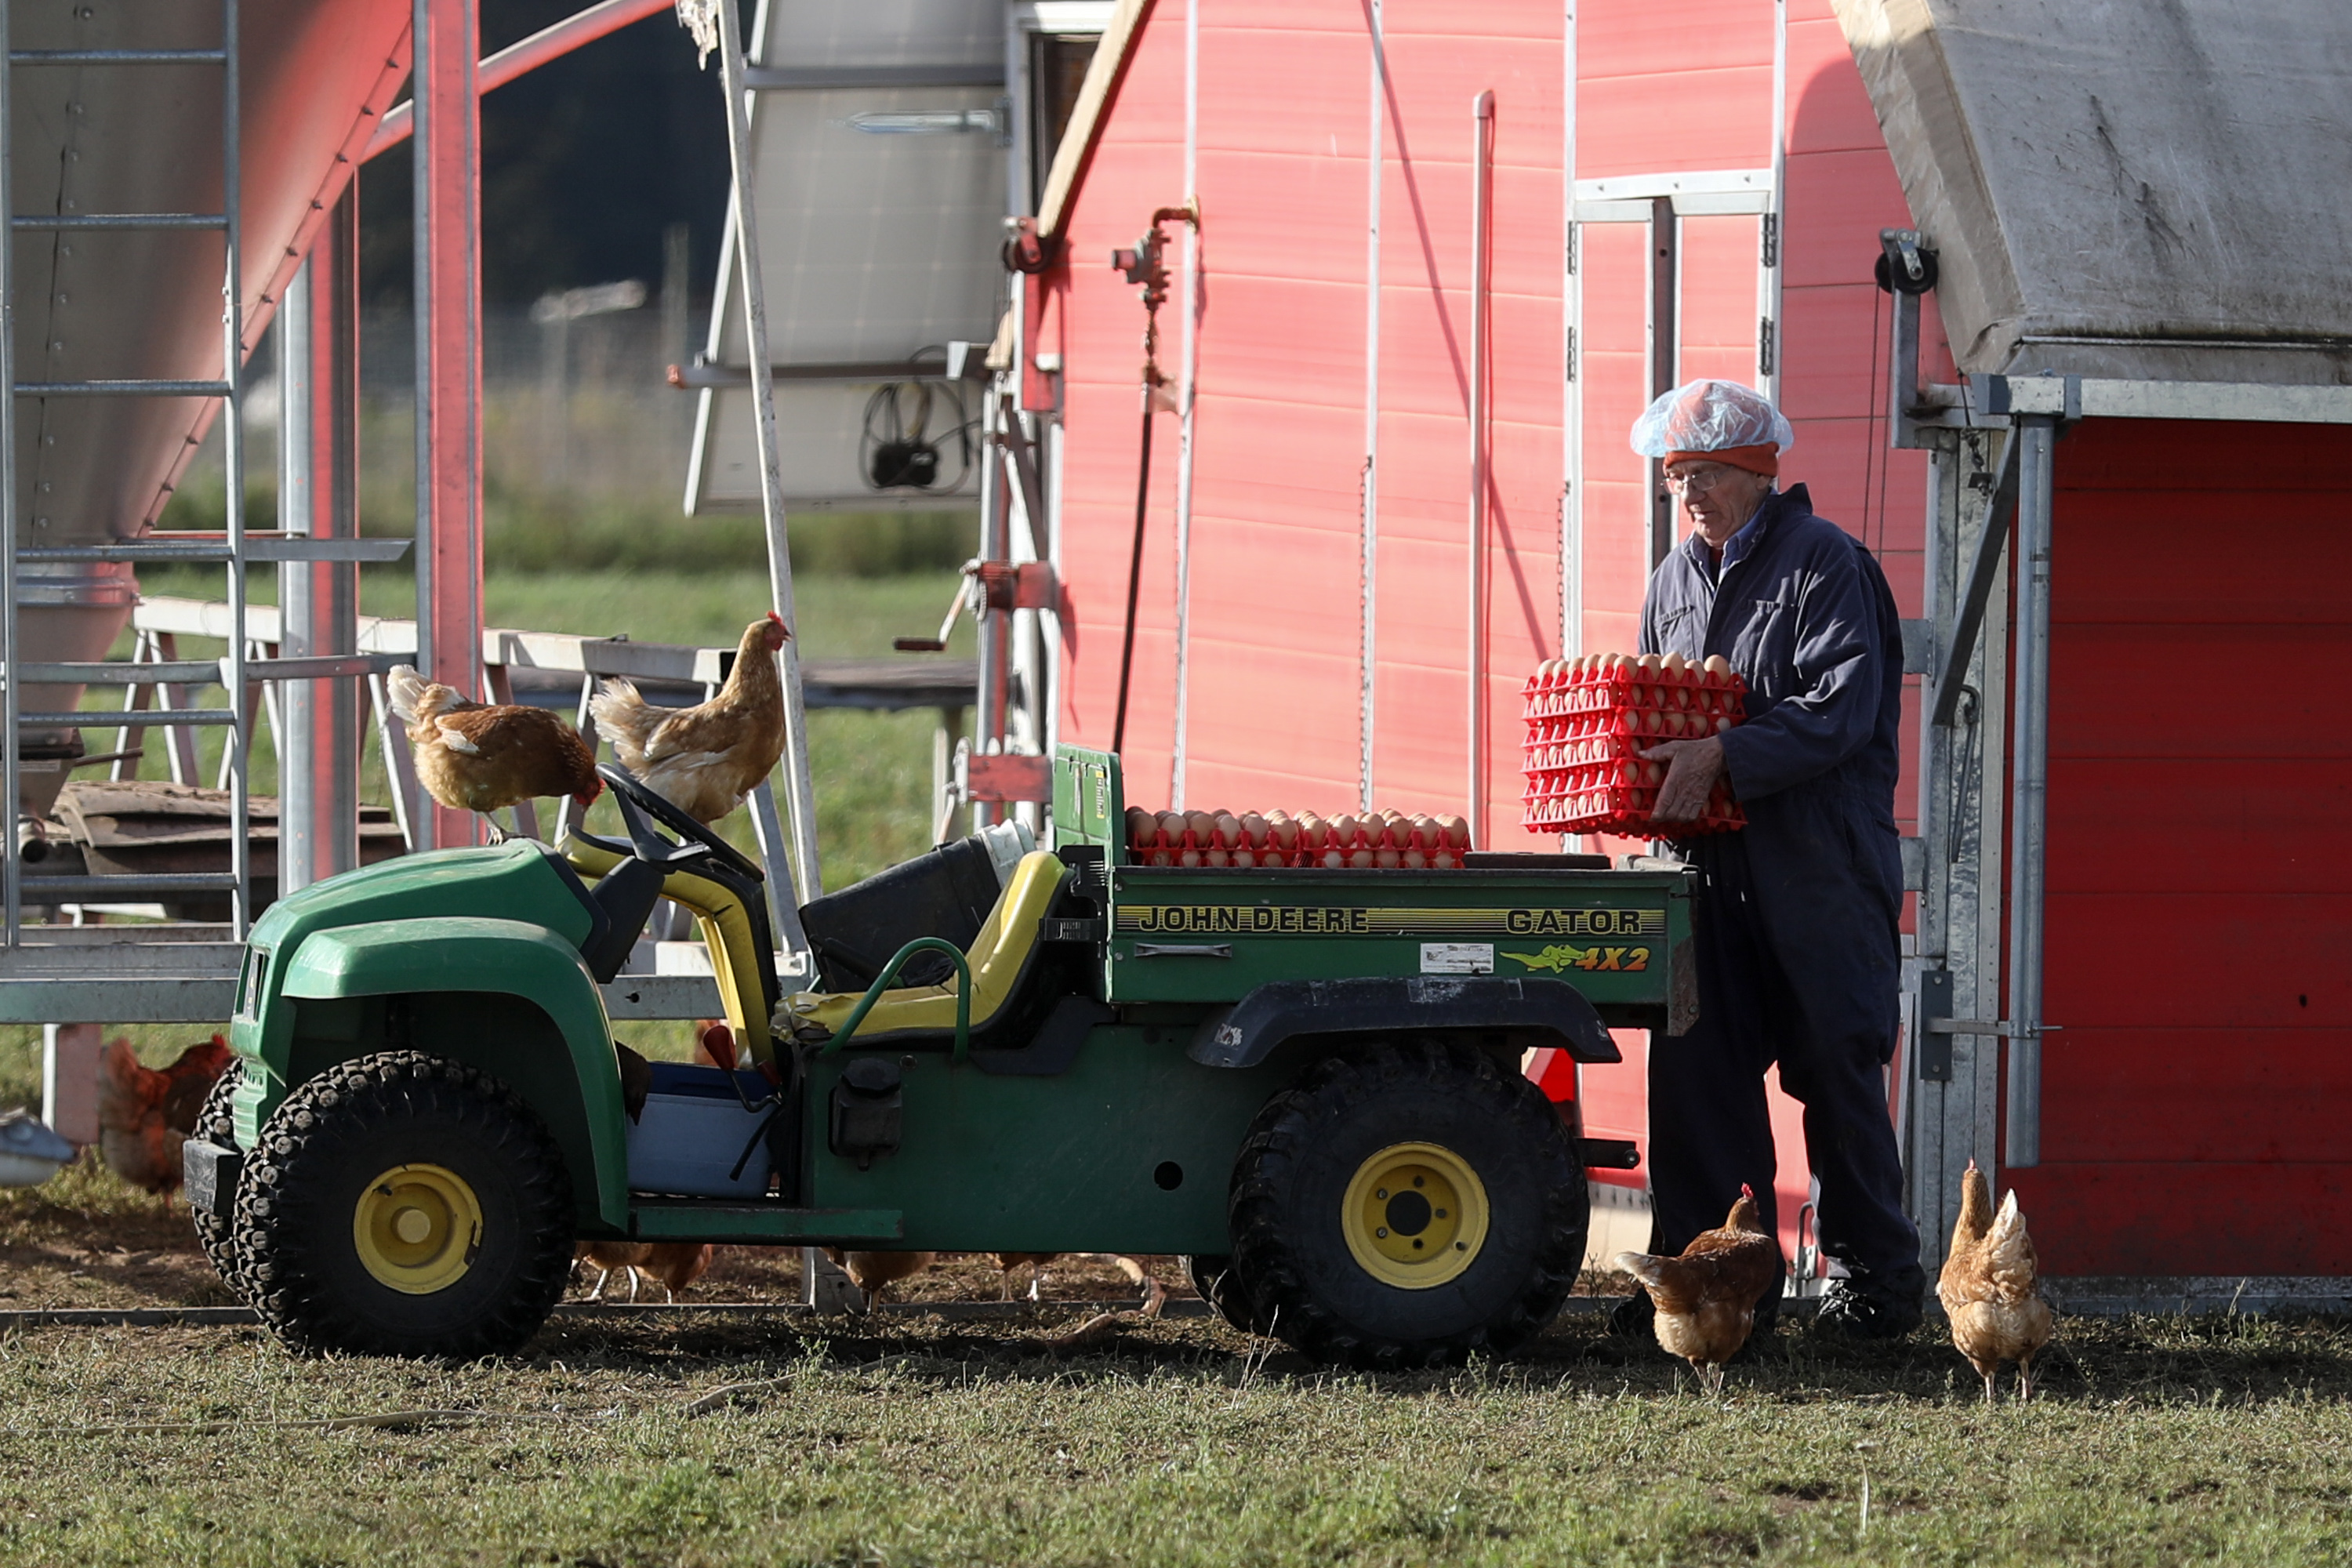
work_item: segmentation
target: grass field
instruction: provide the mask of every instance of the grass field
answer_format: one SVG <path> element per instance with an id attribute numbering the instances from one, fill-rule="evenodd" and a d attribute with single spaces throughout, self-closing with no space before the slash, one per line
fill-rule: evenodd
<path id="1" fill-rule="evenodd" d="M 1927 1331 L 1898 1346 L 1823 1350 L 1793 1331 L 1713 1402 L 1695 1395 L 1653 1347 L 1611 1338 L 1594 1317 L 1570 1318 L 1519 1361 L 1449 1374 L 1375 1377 L 1323 1373 L 1202 1319 L 1131 1324 L 1104 1349 L 1061 1355 L 1045 1340 L 1067 1317 L 969 1327 L 915 1313 L 774 1328 L 700 1313 L 674 1321 L 559 1318 L 521 1358 L 456 1368 L 380 1361 L 294 1361 L 251 1330 L 34 1330 L 0 1346 L 0 1388 L 14 1440 L 0 1475 L 0 1560 L 24 1563 L 829 1564 L 2009 1563 L 2342 1563 L 2352 1545 L 2342 1328 L 2227 1321 L 2074 1325 L 2045 1401 L 1984 1411 L 1957 1358 Z M 401 1412 L 442 1412 L 346 1430 L 301 1424 Z"/>

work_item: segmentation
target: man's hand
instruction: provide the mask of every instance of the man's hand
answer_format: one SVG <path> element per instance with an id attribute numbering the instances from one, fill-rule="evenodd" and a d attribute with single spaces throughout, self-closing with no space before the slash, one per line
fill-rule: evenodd
<path id="1" fill-rule="evenodd" d="M 1668 762 L 1668 772 L 1659 789 L 1651 821 L 1667 825 L 1691 822 L 1703 816 L 1715 785 L 1727 769 L 1719 736 L 1701 739 L 1669 741 L 1639 752 L 1643 760 Z"/>

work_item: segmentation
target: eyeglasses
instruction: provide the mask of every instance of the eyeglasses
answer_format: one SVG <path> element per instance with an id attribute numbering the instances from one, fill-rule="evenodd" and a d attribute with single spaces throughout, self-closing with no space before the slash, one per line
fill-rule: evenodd
<path id="1" fill-rule="evenodd" d="M 1685 494 L 1704 492 L 1715 489 L 1737 470 L 1726 466 L 1712 465 L 1703 468 L 1679 473 L 1667 472 L 1663 475 L 1664 481 L 1670 489 Z"/>

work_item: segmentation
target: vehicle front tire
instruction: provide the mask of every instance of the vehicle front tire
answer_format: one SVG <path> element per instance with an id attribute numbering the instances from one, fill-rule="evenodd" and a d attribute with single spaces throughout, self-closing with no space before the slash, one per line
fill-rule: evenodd
<path id="1" fill-rule="evenodd" d="M 1266 1331 L 1319 1362 L 1381 1370 L 1455 1364 L 1475 1353 L 1506 1355 L 1541 1330 L 1560 1309 L 1582 1262 L 1589 1215 L 1585 1173 L 1555 1110 L 1536 1087 L 1468 1045 L 1433 1040 L 1381 1044 L 1360 1054 L 1328 1059 L 1267 1104 L 1254 1123 L 1238 1163 L 1230 1209 L 1234 1264 L 1250 1282 L 1255 1316 Z"/>
<path id="2" fill-rule="evenodd" d="M 236 1241 L 234 1218 L 226 1221 L 211 1211 L 190 1205 L 195 1236 L 205 1255 L 237 1299 L 250 1305 L 251 1298 Z M 234 1060 L 208 1092 L 198 1112 L 194 1137 L 222 1148 L 235 1149 L 232 1098 L 242 1081 L 242 1065 Z"/>
<path id="3" fill-rule="evenodd" d="M 269 1119 L 246 1162 L 237 1201 L 237 1242 L 253 1305 L 272 1331 L 297 1350 L 464 1359 L 515 1352 L 531 1337 L 561 1297 L 572 1262 L 574 1218 L 570 1181 L 560 1152 L 538 1116 L 499 1080 L 464 1065 L 411 1050 L 363 1056 L 319 1074 L 298 1088 Z"/>

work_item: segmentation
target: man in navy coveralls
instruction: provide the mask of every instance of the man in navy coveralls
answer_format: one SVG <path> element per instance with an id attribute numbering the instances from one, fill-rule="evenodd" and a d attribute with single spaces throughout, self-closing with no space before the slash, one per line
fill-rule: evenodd
<path id="1" fill-rule="evenodd" d="M 1897 611 L 1877 562 L 1852 535 L 1813 514 L 1803 485 L 1776 490 L 1779 453 L 1793 441 L 1787 421 L 1759 393 L 1732 382 L 1697 381 L 1663 395 L 1635 425 L 1634 449 L 1658 458 L 1690 533 L 1652 574 L 1640 628 L 1642 652 L 1726 658 L 1748 685 L 1745 722 L 1714 737 L 1664 742 L 1643 755 L 1670 763 L 1653 816 L 1661 838 L 1702 813 L 1713 785 L 1726 775 L 1748 820 L 1744 831 L 1691 837 L 1679 847 L 1702 876 L 1695 919 L 1700 1019 L 1687 1035 L 1654 1037 L 1649 1058 L 1650 1157 L 1654 1221 L 1651 1252 L 1676 1254 L 1698 1233 L 1719 1225 L 1744 1182 L 1752 1187 L 1772 1229 L 1775 1157 L 1762 1075 L 1777 1062 L 1783 1089 L 1801 1103 L 1809 1163 L 1820 1184 L 1819 1233 L 1824 1254 L 1844 1270 L 1824 1291 L 1819 1325 L 1858 1338 L 1896 1337 L 1919 1323 L 1925 1283 L 1916 1231 L 1902 1209 L 1902 1173 L 1883 1074 L 1896 1041 L 1901 863 L 1893 810 L 1903 663 Z M 1759 1330 L 1776 1313 L 1778 1289 L 1759 1305 Z"/>

